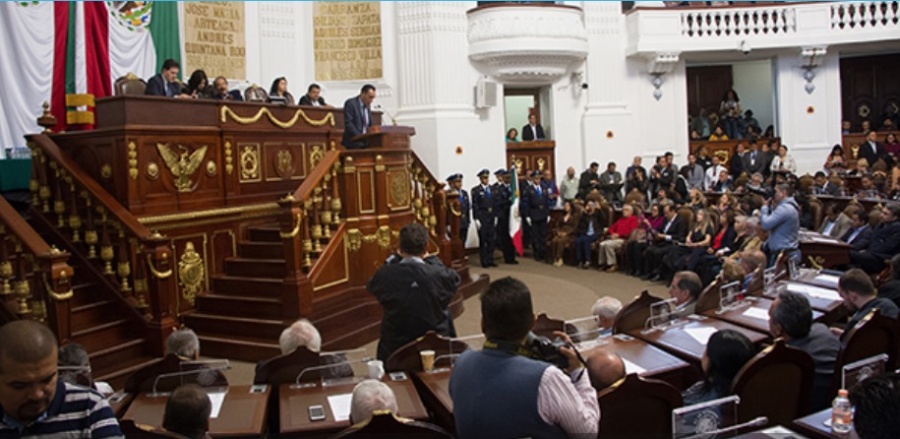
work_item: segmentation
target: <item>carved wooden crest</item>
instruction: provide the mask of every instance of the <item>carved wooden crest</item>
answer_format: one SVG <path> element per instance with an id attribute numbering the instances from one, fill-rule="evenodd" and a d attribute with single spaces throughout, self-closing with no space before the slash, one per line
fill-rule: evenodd
<path id="1" fill-rule="evenodd" d="M 281 178 L 286 179 L 290 178 L 294 173 L 294 158 L 292 154 L 289 150 L 284 149 L 277 152 L 275 159 L 276 171 Z"/>
<path id="2" fill-rule="evenodd" d="M 192 305 L 194 305 L 197 295 L 200 291 L 204 277 L 204 265 L 202 257 L 196 252 L 193 242 L 187 241 L 184 252 L 181 257 L 178 266 L 179 282 L 182 288 L 182 297 Z"/>
<path id="3" fill-rule="evenodd" d="M 409 197 L 410 193 L 409 188 L 409 178 L 406 172 L 390 172 L 390 194 L 393 207 L 407 206 L 409 202 Z"/>
<path id="4" fill-rule="evenodd" d="M 191 192 L 193 183 L 190 178 L 199 167 L 205 156 L 208 147 L 205 145 L 193 151 L 182 145 L 176 145 L 178 152 L 172 151 L 167 144 L 157 143 L 157 149 L 164 162 L 174 178 L 173 182 L 176 188 L 180 192 Z"/>

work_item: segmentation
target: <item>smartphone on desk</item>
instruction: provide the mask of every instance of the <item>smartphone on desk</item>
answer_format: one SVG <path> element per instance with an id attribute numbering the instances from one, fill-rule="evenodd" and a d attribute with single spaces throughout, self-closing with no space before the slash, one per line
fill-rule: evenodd
<path id="1" fill-rule="evenodd" d="M 324 407 L 321 405 L 312 405 L 308 407 L 309 417 L 310 421 L 318 421 L 325 420 L 326 416 L 325 415 Z"/>

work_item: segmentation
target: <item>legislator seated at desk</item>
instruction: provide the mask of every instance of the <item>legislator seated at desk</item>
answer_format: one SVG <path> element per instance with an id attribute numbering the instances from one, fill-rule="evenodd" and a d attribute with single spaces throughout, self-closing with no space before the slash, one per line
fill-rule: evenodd
<path id="1" fill-rule="evenodd" d="M 161 71 L 149 79 L 145 91 L 146 95 L 160 96 L 180 98 L 190 98 L 190 95 L 184 92 L 184 88 L 182 84 L 178 79 L 178 74 L 180 70 L 180 65 L 175 59 L 166 59 L 163 64 Z"/>
<path id="2" fill-rule="evenodd" d="M 386 437 L 412 437 L 424 439 L 450 439 L 451 435 L 439 427 L 428 423 L 400 417 L 395 414 L 398 410 L 396 398 L 390 387 L 380 381 L 372 379 L 368 379 L 357 384 L 353 391 L 351 398 L 350 420 L 354 425 L 332 437 L 332 439 L 342 438 L 371 439 Z"/>

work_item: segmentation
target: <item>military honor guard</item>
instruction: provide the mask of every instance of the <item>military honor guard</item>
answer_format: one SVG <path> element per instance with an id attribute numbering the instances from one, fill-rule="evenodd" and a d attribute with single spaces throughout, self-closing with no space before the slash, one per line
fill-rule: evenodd
<path id="1" fill-rule="evenodd" d="M 449 184 L 450 190 L 458 193 L 460 204 L 460 210 L 461 214 L 459 219 L 460 227 L 460 238 L 465 246 L 471 221 L 470 204 L 469 194 L 462 187 L 463 174 L 459 173 L 456 173 L 449 176 L 446 180 Z M 448 219 L 447 221 L 448 227 L 454 219 L 451 213 L 448 210 Z"/>
<path id="2" fill-rule="evenodd" d="M 516 252 L 510 234 L 509 225 L 511 201 L 512 196 L 509 181 L 509 172 L 502 168 L 495 171 L 496 182 L 492 187 L 495 197 L 495 212 L 497 220 L 496 234 L 497 238 L 497 245 L 503 253 L 505 263 L 510 264 L 519 264 L 516 260 Z"/>
<path id="3" fill-rule="evenodd" d="M 495 227 L 497 218 L 495 212 L 495 198 L 498 196 L 493 191 L 489 183 L 490 171 L 487 169 L 482 169 L 478 174 L 481 183 L 471 189 L 473 215 L 479 238 L 479 252 L 482 267 L 496 267 L 493 258 L 496 238 Z"/>
<path id="4" fill-rule="evenodd" d="M 522 190 L 522 194 L 520 200 L 519 210 L 522 217 L 530 227 L 531 242 L 534 259 L 538 261 L 545 261 L 547 254 L 547 249 L 546 244 L 549 213 L 548 205 L 549 195 L 548 191 L 541 188 L 541 172 L 536 170 L 530 174 L 531 180 Z"/>

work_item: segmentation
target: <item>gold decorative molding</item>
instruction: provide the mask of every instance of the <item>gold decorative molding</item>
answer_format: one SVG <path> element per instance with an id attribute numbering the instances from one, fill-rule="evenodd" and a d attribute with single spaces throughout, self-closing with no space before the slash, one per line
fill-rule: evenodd
<path id="1" fill-rule="evenodd" d="M 241 182 L 256 182 L 260 181 L 259 150 L 259 144 L 249 144 L 243 146 L 241 150 L 240 157 L 241 174 L 240 178 Z"/>
<path id="2" fill-rule="evenodd" d="M 107 179 L 108 180 L 112 175 L 112 169 L 110 164 L 106 163 L 101 166 L 100 174 L 103 179 Z"/>
<path id="3" fill-rule="evenodd" d="M 296 224 L 291 232 L 279 232 L 280 239 L 291 239 L 295 238 L 298 234 L 301 228 L 302 220 L 302 213 L 298 212 L 296 216 Z"/>
<path id="4" fill-rule="evenodd" d="M 138 163 L 137 156 L 137 148 L 135 143 L 132 141 L 127 145 L 128 150 L 127 154 L 128 158 L 128 170 L 129 176 L 132 180 L 136 180 L 139 172 L 137 167 Z"/>
<path id="5" fill-rule="evenodd" d="M 399 168 L 392 168 L 388 173 L 388 180 L 390 199 L 389 208 L 393 211 L 409 208 L 410 198 L 410 180 L 405 168 L 401 167 Z"/>
<path id="6" fill-rule="evenodd" d="M 250 205 L 212 209 L 199 211 L 143 217 L 138 218 L 138 222 L 144 225 L 150 225 L 162 223 L 186 221 L 215 217 L 222 217 L 255 212 L 276 212 L 280 210 L 280 206 L 276 203 L 262 203 Z"/>
<path id="7" fill-rule="evenodd" d="M 187 240 L 184 252 L 181 257 L 178 266 L 178 270 L 179 282 L 182 288 L 182 297 L 186 300 L 193 306 L 197 295 L 200 291 L 204 278 L 204 273 L 205 269 L 203 259 L 195 250 L 193 242 Z"/>
<path id="8" fill-rule="evenodd" d="M 153 162 L 152 162 L 147 165 L 147 177 L 151 180 L 156 180 L 159 176 L 159 168 L 157 164 Z"/>
<path id="9" fill-rule="evenodd" d="M 225 141 L 225 149 L 224 153 L 225 155 L 226 171 L 228 175 L 232 174 L 234 166 L 233 165 L 233 155 L 232 146 L 230 141 Z"/>
<path id="10" fill-rule="evenodd" d="M 167 144 L 157 143 L 157 149 L 164 162 L 174 177 L 174 185 L 179 192 L 191 192 L 193 183 L 189 177 L 198 169 L 205 156 L 208 146 L 205 145 L 193 151 L 182 145 L 176 145 L 180 152 L 178 153 L 172 151 Z"/>
<path id="11" fill-rule="evenodd" d="M 277 152 L 275 157 L 276 171 L 282 179 L 289 179 L 294 173 L 294 157 L 290 150 L 282 149 Z"/>
<path id="12" fill-rule="evenodd" d="M 208 176 L 213 177 L 217 174 L 217 166 L 215 162 L 216 161 L 211 160 L 207 162 L 206 168 L 206 172 Z"/>
<path id="13" fill-rule="evenodd" d="M 301 117 L 309 126 L 320 127 L 328 124 L 335 127 L 335 118 L 333 113 L 329 112 L 325 117 L 320 120 L 310 119 L 302 109 L 297 109 L 292 117 L 286 121 L 281 121 L 277 119 L 267 107 L 260 108 L 254 116 L 250 117 L 242 117 L 238 115 L 226 105 L 222 105 L 220 112 L 220 122 L 225 123 L 229 118 L 239 124 L 245 125 L 257 123 L 265 115 L 271 123 L 276 126 L 283 129 L 288 129 L 294 126 Z"/>
<path id="14" fill-rule="evenodd" d="M 152 275 L 158 279 L 167 279 L 173 274 L 173 270 L 171 269 L 164 271 L 159 271 L 153 264 L 151 254 L 147 253 L 146 256 L 146 260 L 149 270 Z M 163 254 L 165 260 L 167 259 L 166 254 Z"/>
<path id="15" fill-rule="evenodd" d="M 324 157 L 324 151 L 321 145 L 311 145 L 312 149 L 309 154 L 310 170 L 314 169 L 318 164 Z"/>

